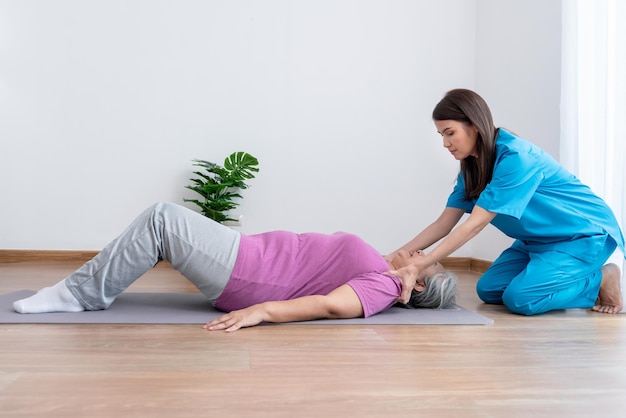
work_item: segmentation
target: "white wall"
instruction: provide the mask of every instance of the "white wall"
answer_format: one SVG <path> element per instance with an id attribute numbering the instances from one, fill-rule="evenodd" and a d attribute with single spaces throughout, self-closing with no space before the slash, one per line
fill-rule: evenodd
<path id="1" fill-rule="evenodd" d="M 399 247 L 438 215 L 451 188 L 458 166 L 443 149 L 429 116 L 434 105 L 449 88 L 475 84 L 475 1 L 326 0 L 306 1 L 74 0 L 0 0 L 0 37 L 2 56 L 0 79 L 0 196 L 0 249 L 100 249 L 126 226 L 139 211 L 157 200 L 178 201 L 195 195 L 184 188 L 192 172 L 191 159 L 200 158 L 220 162 L 232 151 L 245 150 L 259 157 L 261 170 L 240 207 L 245 219 L 241 232 L 252 233 L 275 229 L 329 232 L 341 229 L 359 234 L 384 253 Z"/>
<path id="2" fill-rule="evenodd" d="M 561 0 L 478 0 L 476 26 L 476 89 L 490 105 L 497 126 L 506 127 L 543 148 L 555 158 L 559 158 L 560 113 L 561 13 Z M 472 257 L 492 261 L 513 241 L 494 228 L 490 226 L 469 243 Z"/>
<path id="3" fill-rule="evenodd" d="M 251 233 L 274 229 L 329 232 L 344 230 L 359 234 L 385 253 L 406 242 L 440 213 L 459 166 L 444 150 L 430 119 L 431 109 L 447 90 L 457 87 L 475 88 L 491 105 L 497 124 L 510 128 L 558 156 L 561 0 L 478 0 L 412 1 L 386 0 L 266 1 L 113 0 L 0 0 L 0 45 L 3 54 L 0 81 L 0 249 L 100 249 L 126 226 L 141 209 L 158 200 L 178 201 L 195 195 L 184 188 L 192 172 L 192 157 L 220 162 L 232 151 L 245 150 L 259 157 L 261 169 L 237 212 L 244 213 L 242 232 Z M 455 254 L 493 260 L 511 240 L 490 228 Z"/>

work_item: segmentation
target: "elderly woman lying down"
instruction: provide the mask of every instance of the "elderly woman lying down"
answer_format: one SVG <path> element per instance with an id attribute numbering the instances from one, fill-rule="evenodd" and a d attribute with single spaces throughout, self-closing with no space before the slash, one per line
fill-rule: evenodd
<path id="1" fill-rule="evenodd" d="M 161 260 L 167 260 L 202 292 L 214 307 L 227 313 L 205 325 L 204 329 L 232 331 L 264 322 L 286 322 L 330 318 L 351 318 L 371 316 L 394 305 L 401 294 L 401 283 L 390 271 L 409 265 L 418 257 L 424 256 L 421 252 L 400 252 L 389 262 L 372 247 L 356 236 L 340 232 L 330 235 L 315 233 L 298 234 L 284 231 L 277 231 L 254 235 L 244 235 L 181 206 L 170 203 L 157 203 L 140 214 L 123 233 L 83 266 L 55 285 L 14 303 L 14 309 L 19 313 L 72 312 L 107 309 L 119 294 Z M 438 263 L 426 269 L 417 281 L 410 302 L 404 307 L 425 308 L 447 308 L 455 303 L 456 277 Z"/>

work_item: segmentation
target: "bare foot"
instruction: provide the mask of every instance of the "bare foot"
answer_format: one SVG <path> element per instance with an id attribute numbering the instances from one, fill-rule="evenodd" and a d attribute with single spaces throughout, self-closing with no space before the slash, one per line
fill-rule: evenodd
<path id="1" fill-rule="evenodd" d="M 623 306 L 623 302 L 621 294 L 620 279 L 621 274 L 618 265 L 610 263 L 612 264 L 607 264 L 601 268 L 602 274 L 602 279 L 596 304 L 591 310 L 602 313 L 615 314 L 620 312 Z"/>

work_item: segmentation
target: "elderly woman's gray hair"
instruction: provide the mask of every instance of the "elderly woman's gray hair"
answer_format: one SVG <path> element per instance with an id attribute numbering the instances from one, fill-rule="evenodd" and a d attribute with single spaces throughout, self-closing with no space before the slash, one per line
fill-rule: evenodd
<path id="1" fill-rule="evenodd" d="M 449 270 L 445 270 L 430 277 L 425 277 L 424 282 L 425 286 L 424 290 L 420 292 L 413 290 L 408 304 L 398 304 L 406 308 L 420 308 L 443 309 L 454 307 L 456 302 L 457 276 Z"/>

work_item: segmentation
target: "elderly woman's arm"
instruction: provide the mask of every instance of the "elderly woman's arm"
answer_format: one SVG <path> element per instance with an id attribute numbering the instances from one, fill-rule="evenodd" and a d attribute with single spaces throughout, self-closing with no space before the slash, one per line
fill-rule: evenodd
<path id="1" fill-rule="evenodd" d="M 349 285 L 343 285 L 326 295 L 319 295 L 307 296 L 285 301 L 274 301 L 257 304 L 244 309 L 229 312 L 203 326 L 208 330 L 224 330 L 228 332 L 235 331 L 240 328 L 253 326 L 263 322 L 290 322 L 329 318 L 355 318 L 363 315 L 363 308 L 360 300 L 355 291 Z"/>

